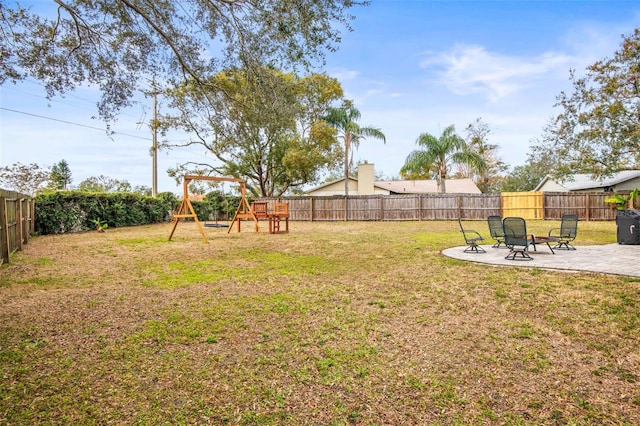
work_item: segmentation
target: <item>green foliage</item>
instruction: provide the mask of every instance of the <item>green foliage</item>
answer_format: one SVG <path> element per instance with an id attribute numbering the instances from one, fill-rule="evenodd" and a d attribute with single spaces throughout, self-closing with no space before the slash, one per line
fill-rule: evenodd
<path id="1" fill-rule="evenodd" d="M 438 182 L 438 190 L 442 193 L 446 193 L 445 179 L 449 177 L 450 169 L 454 164 L 462 164 L 467 165 L 473 170 L 480 172 L 486 168 L 486 163 L 482 156 L 477 152 L 470 150 L 465 140 L 456 134 L 454 125 L 449 125 L 442 133 L 440 137 L 436 137 L 428 133 L 423 133 L 418 137 L 416 144 L 422 148 L 415 150 L 408 155 L 402 168 L 400 173 L 404 175 L 409 175 L 414 174 L 420 171 L 429 170 L 437 176 Z"/>
<path id="2" fill-rule="evenodd" d="M 614 53 L 613 58 L 600 60 L 587 67 L 585 76 L 578 76 L 575 71 L 571 71 L 572 93 L 567 94 L 563 92 L 557 97 L 557 105 L 562 110 L 546 128 L 542 143 L 531 147 L 536 157 L 548 157 L 556 159 L 557 164 L 553 171 L 557 178 L 578 173 L 591 173 L 595 177 L 605 176 L 620 170 L 636 168 L 640 165 L 640 132 L 638 132 L 638 106 L 640 102 L 640 29 L 635 29 L 633 33 L 623 37 L 620 49 Z"/>
<path id="3" fill-rule="evenodd" d="M 241 201 L 241 197 L 239 196 L 228 195 L 218 191 L 214 191 L 209 193 L 205 196 L 204 200 L 210 207 L 213 215 L 213 219 L 219 218 L 220 219 L 226 218 L 231 220 L 235 212 Z"/>
<path id="4" fill-rule="evenodd" d="M 199 87 L 191 82 L 171 91 L 164 92 L 177 114 L 164 116 L 161 120 L 162 130 L 179 129 L 193 135 L 188 145 L 200 145 L 218 159 L 214 164 L 188 163 L 171 170 L 170 174 L 180 180 L 183 174 L 219 175 L 245 179 L 249 193 L 258 196 L 280 196 L 290 189 L 315 181 L 323 171 L 335 165 L 339 156 L 339 149 L 334 142 L 331 129 L 318 119 L 331 102 L 342 97 L 342 88 L 337 80 L 322 74 L 315 74 L 302 78 L 294 74 L 281 72 L 268 67 L 256 69 L 231 69 L 217 74 L 207 81 L 207 94 L 200 93 Z M 169 146 L 183 146 L 178 143 Z"/>
<path id="5" fill-rule="evenodd" d="M 49 179 L 49 170 L 43 168 L 37 164 L 33 163 L 26 165 L 17 162 L 11 166 L 7 166 L 0 168 L 0 186 L 8 190 L 13 190 L 20 193 L 33 195 L 41 189 Z"/>
<path id="6" fill-rule="evenodd" d="M 504 179 L 501 174 L 507 171 L 509 167 L 497 156 L 498 144 L 489 144 L 488 139 L 491 132 L 490 127 L 478 117 L 474 122 L 468 125 L 466 129 L 467 137 L 467 144 L 471 152 L 475 152 L 484 160 L 485 164 L 482 170 L 478 170 L 465 164 L 459 164 L 458 167 L 463 177 L 467 177 L 473 180 L 483 193 L 490 193 L 497 192 Z"/>
<path id="7" fill-rule="evenodd" d="M 107 227 L 108 229 L 108 223 L 105 221 L 100 220 L 102 219 L 94 219 L 92 221 L 95 226 L 97 231 L 100 232 L 104 232 Z"/>
<path id="8" fill-rule="evenodd" d="M 368 137 L 381 140 L 386 144 L 386 137 L 380 129 L 372 126 L 360 126 L 358 123 L 361 117 L 360 111 L 353 105 L 353 101 L 349 100 L 345 100 L 339 108 L 329 108 L 323 120 L 335 129 L 335 133 L 338 140 L 342 140 L 342 144 L 344 149 L 344 172 L 345 194 L 348 194 L 349 171 L 353 162 L 353 149 L 357 149 L 360 142 Z"/>
<path id="9" fill-rule="evenodd" d="M 68 162 L 63 159 L 57 163 L 52 166 L 49 179 L 52 188 L 59 190 L 67 190 L 72 182 L 72 174 Z"/>
<path id="10" fill-rule="evenodd" d="M 241 197 L 222 194 L 220 191 L 214 191 L 207 194 L 202 201 L 196 201 L 192 200 L 191 203 L 199 220 L 203 221 L 222 220 L 231 220 L 240 202 Z"/>
<path id="11" fill-rule="evenodd" d="M 147 86 L 150 77 L 176 84 L 188 78 L 200 83 L 223 67 L 240 66 L 254 68 L 268 63 L 286 66 L 321 64 L 326 51 L 334 51 L 340 41 L 340 26 L 350 30 L 351 7 L 368 3 L 351 0 L 273 0 L 249 1 L 203 0 L 126 2 L 122 1 L 98 0 L 66 2 L 57 1 L 49 7 L 28 8 L 17 2 L 1 2 L 0 25 L 3 35 L 0 39 L 0 85 L 7 81 L 34 78 L 43 83 L 49 97 L 70 91 L 82 84 L 93 85 L 101 90 L 102 98 L 98 106 L 102 117 L 113 119 L 117 111 L 130 104 L 130 99 L 137 90 Z"/>
<path id="12" fill-rule="evenodd" d="M 35 223 L 35 231 L 40 234 L 52 234 L 83 231 L 99 228 L 95 218 L 99 221 L 103 229 L 109 226 L 115 227 L 130 226 L 167 221 L 171 219 L 171 213 L 179 203 L 175 195 L 168 193 L 159 194 L 156 198 L 130 193 L 89 193 L 78 191 L 58 191 L 36 196 Z"/>
<path id="13" fill-rule="evenodd" d="M 514 167 L 510 173 L 506 176 L 499 187 L 499 192 L 522 192 L 531 191 L 537 187 L 537 186 L 547 174 L 547 169 L 543 167 L 538 167 L 530 163 L 523 165 Z"/>
<path id="14" fill-rule="evenodd" d="M 89 192 L 132 192 L 131 184 L 127 181 L 110 178 L 103 175 L 96 177 L 90 177 L 82 181 L 78 186 L 78 190 Z"/>
<path id="15" fill-rule="evenodd" d="M 613 205 L 616 210 L 634 209 L 638 207 L 638 195 L 640 191 L 640 188 L 635 188 L 630 194 L 626 195 L 616 194 L 611 197 L 605 199 L 604 201 Z"/>
<path id="16" fill-rule="evenodd" d="M 91 193 L 79 191 L 57 191 L 40 194 L 36 197 L 35 229 L 38 234 L 53 234 L 94 230 L 102 231 L 108 227 L 121 227 L 171 221 L 171 213 L 179 206 L 180 202 L 175 195 L 169 192 L 160 193 L 156 198 L 133 193 Z M 201 201 L 190 201 L 200 221 L 231 220 L 240 202 L 240 197 L 226 195 L 214 190 Z"/>

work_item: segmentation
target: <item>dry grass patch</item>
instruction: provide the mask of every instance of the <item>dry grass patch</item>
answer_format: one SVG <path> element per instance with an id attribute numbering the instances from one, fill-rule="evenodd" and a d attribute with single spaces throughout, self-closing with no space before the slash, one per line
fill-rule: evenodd
<path id="1" fill-rule="evenodd" d="M 463 243 L 455 222 L 356 223 L 294 223 L 288 236 L 206 229 L 211 243 L 204 244 L 192 224 L 180 224 L 172 241 L 167 241 L 170 225 L 147 226 L 96 233 L 38 237 L 0 269 L 0 424 L 68 423 L 217 424 L 640 424 L 639 280 L 599 274 L 571 274 L 513 267 L 493 267 L 444 258 L 439 250 Z M 579 244 L 615 242 L 615 223 L 580 223 Z M 533 232 L 541 232 L 554 224 L 540 221 L 531 223 Z"/>

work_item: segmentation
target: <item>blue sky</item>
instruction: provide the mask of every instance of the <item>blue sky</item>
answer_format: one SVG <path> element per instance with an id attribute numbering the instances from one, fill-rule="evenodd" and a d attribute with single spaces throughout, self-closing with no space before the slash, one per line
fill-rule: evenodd
<path id="1" fill-rule="evenodd" d="M 452 123 L 462 137 L 468 124 L 480 117 L 491 129 L 488 142 L 499 145 L 498 156 L 512 167 L 525 163 L 531 141 L 541 136 L 543 127 L 556 112 L 553 107 L 556 97 L 562 90 L 570 91 L 569 68 L 581 74 L 587 65 L 612 55 L 619 47 L 622 34 L 630 34 L 640 21 L 640 2 L 608 0 L 550 1 L 517 1 L 373 0 L 370 6 L 355 8 L 354 32 L 344 32 L 339 52 L 327 55 L 326 72 L 340 80 L 347 98 L 353 99 L 362 116 L 360 124 L 378 126 L 387 136 L 387 143 L 372 139 L 363 141 L 354 156 L 354 160 L 374 163 L 376 171 L 389 178 L 396 177 L 406 157 L 415 147 L 415 140 L 423 131 L 436 135 Z M 63 158 L 69 162 L 75 185 L 88 177 L 101 175 L 129 181 L 133 185 L 151 186 L 151 136 L 148 124 L 151 114 L 151 98 L 123 112 L 114 128 L 119 133 L 109 139 L 101 129 L 104 123 L 94 119 L 96 94 L 92 89 L 81 89 L 65 97 L 47 101 L 41 87 L 32 80 L 16 85 L 6 84 L 0 90 L 0 167 L 19 162 L 49 166 Z M 201 161 L 207 158 L 203 152 L 182 149 L 159 153 L 159 191 L 180 192 L 176 182 L 166 176 L 166 169 L 187 161 Z"/>

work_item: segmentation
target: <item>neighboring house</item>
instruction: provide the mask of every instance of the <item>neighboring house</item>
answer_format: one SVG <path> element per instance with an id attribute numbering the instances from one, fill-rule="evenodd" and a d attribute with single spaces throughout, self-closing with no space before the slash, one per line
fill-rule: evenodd
<path id="1" fill-rule="evenodd" d="M 544 192 L 608 192 L 629 191 L 640 187 L 640 170 L 627 170 L 616 173 L 609 177 L 603 177 L 599 179 L 594 179 L 588 174 L 577 174 L 565 181 L 558 181 L 547 175 L 534 190 Z"/>
<path id="2" fill-rule="evenodd" d="M 411 194 L 438 193 L 437 180 L 402 180 L 400 181 L 379 181 L 375 182 L 377 186 L 388 189 L 391 194 Z M 446 193 L 451 194 L 463 193 L 468 194 L 481 194 L 480 190 L 471 179 L 466 178 L 462 179 L 445 179 Z"/>
<path id="3" fill-rule="evenodd" d="M 358 165 L 358 179 L 350 177 L 348 182 L 349 188 L 349 195 L 380 195 L 403 194 L 415 194 L 438 193 L 437 184 L 437 180 L 412 180 L 390 181 L 374 181 L 374 165 L 369 163 L 362 163 Z M 305 194 L 311 196 L 335 196 L 344 195 L 345 179 L 340 179 L 305 191 Z M 465 193 L 480 194 L 481 192 L 471 179 L 446 179 L 446 193 Z"/>

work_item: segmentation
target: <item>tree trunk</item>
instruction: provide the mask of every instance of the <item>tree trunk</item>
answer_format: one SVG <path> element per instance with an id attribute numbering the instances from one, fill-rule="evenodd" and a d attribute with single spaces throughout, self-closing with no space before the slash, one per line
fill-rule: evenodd
<path id="1" fill-rule="evenodd" d="M 345 189 L 345 221 L 348 221 L 349 212 L 348 209 L 348 198 L 349 176 L 349 151 L 350 139 L 348 134 L 345 134 L 345 162 L 344 167 Z"/>
<path id="2" fill-rule="evenodd" d="M 347 133 L 345 133 L 345 154 L 344 167 L 345 189 L 345 196 L 348 196 L 349 176 L 349 161 L 350 139 L 350 135 Z"/>
<path id="3" fill-rule="evenodd" d="M 441 175 L 439 175 L 437 185 L 438 183 L 438 192 L 442 194 L 445 194 L 446 192 L 446 187 L 445 176 Z"/>

